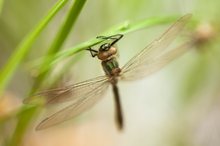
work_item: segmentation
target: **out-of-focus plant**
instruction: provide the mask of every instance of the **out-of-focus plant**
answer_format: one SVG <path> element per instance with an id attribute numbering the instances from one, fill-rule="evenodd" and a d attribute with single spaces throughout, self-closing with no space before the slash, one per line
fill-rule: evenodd
<path id="1" fill-rule="evenodd" d="M 15 51 L 10 58 L 7 64 L 1 69 L 0 80 L 0 87 L 1 94 L 2 94 L 10 79 L 13 74 L 18 66 L 27 55 L 30 50 L 30 47 L 34 42 L 41 32 L 51 20 L 56 13 L 59 12 L 60 8 L 62 8 L 67 1 L 68 0 L 59 0 L 54 6 L 36 27 L 18 46 Z M 20 108 L 24 110 L 21 110 L 19 113 L 17 125 L 14 132 L 13 132 L 10 140 L 8 140 L 7 145 L 13 146 L 14 145 L 20 145 L 21 140 L 26 128 L 28 127 L 29 123 L 34 116 L 38 108 L 34 106 L 35 107 L 24 107 L 26 106 Z M 72 6 L 69 12 L 69 18 L 67 15 L 67 20 L 64 24 L 62 28 L 59 32 L 54 42 L 52 49 L 50 49 L 48 55 L 51 55 L 55 49 L 55 52 L 58 51 L 62 43 L 65 39 L 65 35 L 68 35 L 67 31 L 71 28 L 72 24 L 71 22 L 74 22 L 79 14 L 81 9 L 85 2 L 85 0 L 76 0 L 72 5 Z M 71 18 L 71 21 L 67 21 L 70 20 L 70 18 Z M 75 19 L 72 18 L 73 16 Z"/>
<path id="2" fill-rule="evenodd" d="M 1 11 L 3 4 L 4 0 L 0 0 L 0 13 L 1 15 Z"/>
<path id="3" fill-rule="evenodd" d="M 208 119 L 212 116 L 209 115 L 217 112 L 214 111 L 219 110 L 219 100 L 220 94 L 219 90 L 220 80 L 219 73 L 220 75 L 220 64 L 219 66 L 220 58 L 220 30 L 220 22 L 218 18 L 220 12 L 218 6 L 220 4 L 219 1 L 215 0 L 207 2 L 203 0 L 201 1 L 194 1 L 192 11 L 194 11 L 194 17 L 196 20 L 192 26 L 193 33 L 191 31 L 189 36 L 194 42 L 194 51 L 188 59 L 189 65 L 187 61 L 182 69 L 180 69 L 182 79 L 177 81 L 180 86 L 176 96 L 177 103 L 177 107 L 176 116 L 181 118 L 176 119 L 175 123 L 172 130 L 167 133 L 172 133 L 169 139 L 171 145 L 197 145 L 208 146 L 219 145 L 220 141 L 215 140 L 219 135 L 218 117 L 216 114 L 216 122 L 209 122 L 214 119 Z M 210 129 L 211 127 L 217 127 L 211 130 Z"/>
<path id="4" fill-rule="evenodd" d="M 36 27 L 33 31 L 30 32 L 18 46 L 13 53 L 10 58 L 6 65 L 1 68 L 0 79 L 0 94 L 2 94 L 7 85 L 10 80 L 10 79 L 18 66 L 27 55 L 30 50 L 30 48 L 31 46 L 42 31 L 47 25 L 50 21 L 56 14 L 58 11 L 59 13 L 60 8 L 62 8 L 67 1 L 68 0 L 60 0 L 59 2 L 54 5 L 54 6 Z"/>

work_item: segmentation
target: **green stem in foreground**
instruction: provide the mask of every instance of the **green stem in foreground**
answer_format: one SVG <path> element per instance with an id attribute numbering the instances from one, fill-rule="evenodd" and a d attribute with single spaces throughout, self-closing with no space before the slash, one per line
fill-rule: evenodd
<path id="1" fill-rule="evenodd" d="M 2 10 L 2 9 L 4 1 L 5 0 L 0 0 L 0 15 Z"/>
<path id="2" fill-rule="evenodd" d="M 20 146 L 22 142 L 23 137 L 24 139 L 24 135 L 26 131 L 26 130 L 30 125 L 31 122 L 30 121 L 34 119 L 36 115 L 36 113 L 40 111 L 39 109 L 40 109 L 38 105 L 36 106 L 24 106 L 21 108 L 19 113 L 18 114 L 18 121 L 14 132 L 7 145 L 8 146 Z"/>
<path id="3" fill-rule="evenodd" d="M 16 70 L 19 65 L 27 55 L 29 53 L 31 45 L 33 44 L 39 35 L 48 24 L 51 20 L 59 11 L 64 5 L 68 0 L 59 0 L 52 8 L 48 13 L 40 22 L 21 42 L 15 49 L 14 53 L 10 56 L 9 60 L 1 70 L 0 73 L 0 95 L 3 93 L 5 89 L 9 82 Z"/>
<path id="4" fill-rule="evenodd" d="M 54 40 L 52 44 L 47 53 L 47 56 L 49 57 L 46 57 L 41 65 L 40 70 L 40 74 L 35 81 L 34 85 L 30 93 L 31 94 L 35 92 L 40 86 L 43 82 L 45 78 L 49 73 L 49 70 L 45 70 L 52 60 L 51 61 L 53 55 L 60 51 L 61 48 L 69 34 L 71 29 L 74 25 L 84 5 L 86 1 L 87 0 L 75 0 L 75 1 L 70 9 L 65 21 L 61 27 Z"/>
<path id="5" fill-rule="evenodd" d="M 103 33 L 100 34 L 106 36 L 107 36 L 115 34 L 126 34 L 135 31 L 154 26 L 161 24 L 167 24 L 172 22 L 178 18 L 177 16 L 173 16 L 169 17 L 161 17 L 151 18 L 143 20 L 136 22 L 124 22 L 124 23 L 113 27 L 109 29 Z M 95 38 L 94 38 L 87 41 L 73 47 L 68 49 L 66 49 L 63 51 L 61 51 L 54 56 L 49 64 L 47 64 L 47 68 L 43 68 L 46 70 L 48 70 L 50 69 L 58 62 L 68 57 L 72 56 L 77 53 L 91 46 L 97 45 L 98 44 L 102 42 L 104 40 L 99 40 Z M 43 69 L 42 71 L 44 71 Z"/>

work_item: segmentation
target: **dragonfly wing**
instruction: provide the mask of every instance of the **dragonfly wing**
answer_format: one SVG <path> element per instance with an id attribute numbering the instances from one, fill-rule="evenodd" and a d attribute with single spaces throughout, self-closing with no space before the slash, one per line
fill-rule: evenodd
<path id="1" fill-rule="evenodd" d="M 99 100 L 100 100 L 110 83 L 107 81 L 105 82 L 104 82 L 98 86 L 93 90 L 92 90 L 84 97 L 80 98 L 74 102 L 70 105 L 64 108 L 52 115 L 43 120 L 36 128 L 36 130 L 39 130 L 51 127 L 52 126 L 56 125 L 72 118 L 76 116 L 81 113 L 90 108 Z"/>
<path id="2" fill-rule="evenodd" d="M 189 50 L 192 46 L 193 45 L 189 42 L 187 42 L 174 49 L 169 51 L 162 55 L 158 57 L 151 60 L 148 61 L 150 62 L 144 62 L 143 64 L 139 64 L 139 66 L 132 68 L 130 68 L 127 70 L 122 71 L 125 72 L 121 75 L 121 79 L 124 80 L 133 80 L 140 79 L 158 71 L 169 63 L 175 59 L 179 57 Z"/>
<path id="3" fill-rule="evenodd" d="M 166 49 L 171 43 L 178 35 L 183 29 L 185 25 L 191 17 L 191 14 L 186 14 L 179 19 L 170 27 L 157 39 L 155 40 L 151 43 L 144 49 L 138 54 L 135 56 L 126 64 L 124 66 L 122 69 L 122 71 L 126 71 L 133 69 L 137 67 L 141 64 L 148 63 L 153 59 L 159 56 L 165 52 L 166 52 Z M 123 75 L 124 72 L 122 72 Z"/>
<path id="4" fill-rule="evenodd" d="M 38 98 L 43 98 L 47 105 L 48 104 L 53 104 L 58 103 L 75 100 L 86 95 L 99 86 L 108 80 L 108 77 L 104 76 L 101 76 L 88 80 L 78 83 L 72 85 L 66 86 L 59 88 L 52 89 L 40 92 L 33 96 L 35 99 Z M 24 102 L 31 102 L 32 99 L 28 99 Z"/>

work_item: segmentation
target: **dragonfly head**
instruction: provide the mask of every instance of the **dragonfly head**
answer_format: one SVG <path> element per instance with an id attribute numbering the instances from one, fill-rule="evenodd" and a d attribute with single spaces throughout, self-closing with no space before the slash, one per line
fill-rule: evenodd
<path id="1" fill-rule="evenodd" d="M 110 59 L 111 57 L 117 53 L 117 49 L 114 47 L 110 45 L 112 44 L 106 43 L 102 45 L 101 45 L 99 49 L 98 58 L 103 61 L 106 60 Z"/>
<path id="2" fill-rule="evenodd" d="M 99 49 L 100 53 L 102 51 L 107 51 L 111 48 L 111 44 L 107 43 L 105 43 L 101 45 Z"/>

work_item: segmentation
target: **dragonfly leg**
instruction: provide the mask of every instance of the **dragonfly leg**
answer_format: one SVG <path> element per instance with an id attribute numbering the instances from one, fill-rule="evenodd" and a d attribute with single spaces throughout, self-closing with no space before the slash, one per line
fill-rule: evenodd
<path id="1" fill-rule="evenodd" d="M 110 39 L 114 41 L 110 44 L 112 46 L 113 45 L 120 40 L 123 36 L 122 34 L 115 34 L 117 35 L 107 36 L 97 36 L 96 38 L 100 39 L 109 40 Z"/>
<path id="2" fill-rule="evenodd" d="M 90 51 L 90 53 L 92 57 L 96 57 L 98 53 L 98 51 L 93 49 L 90 47 L 87 49 L 86 50 Z"/>

